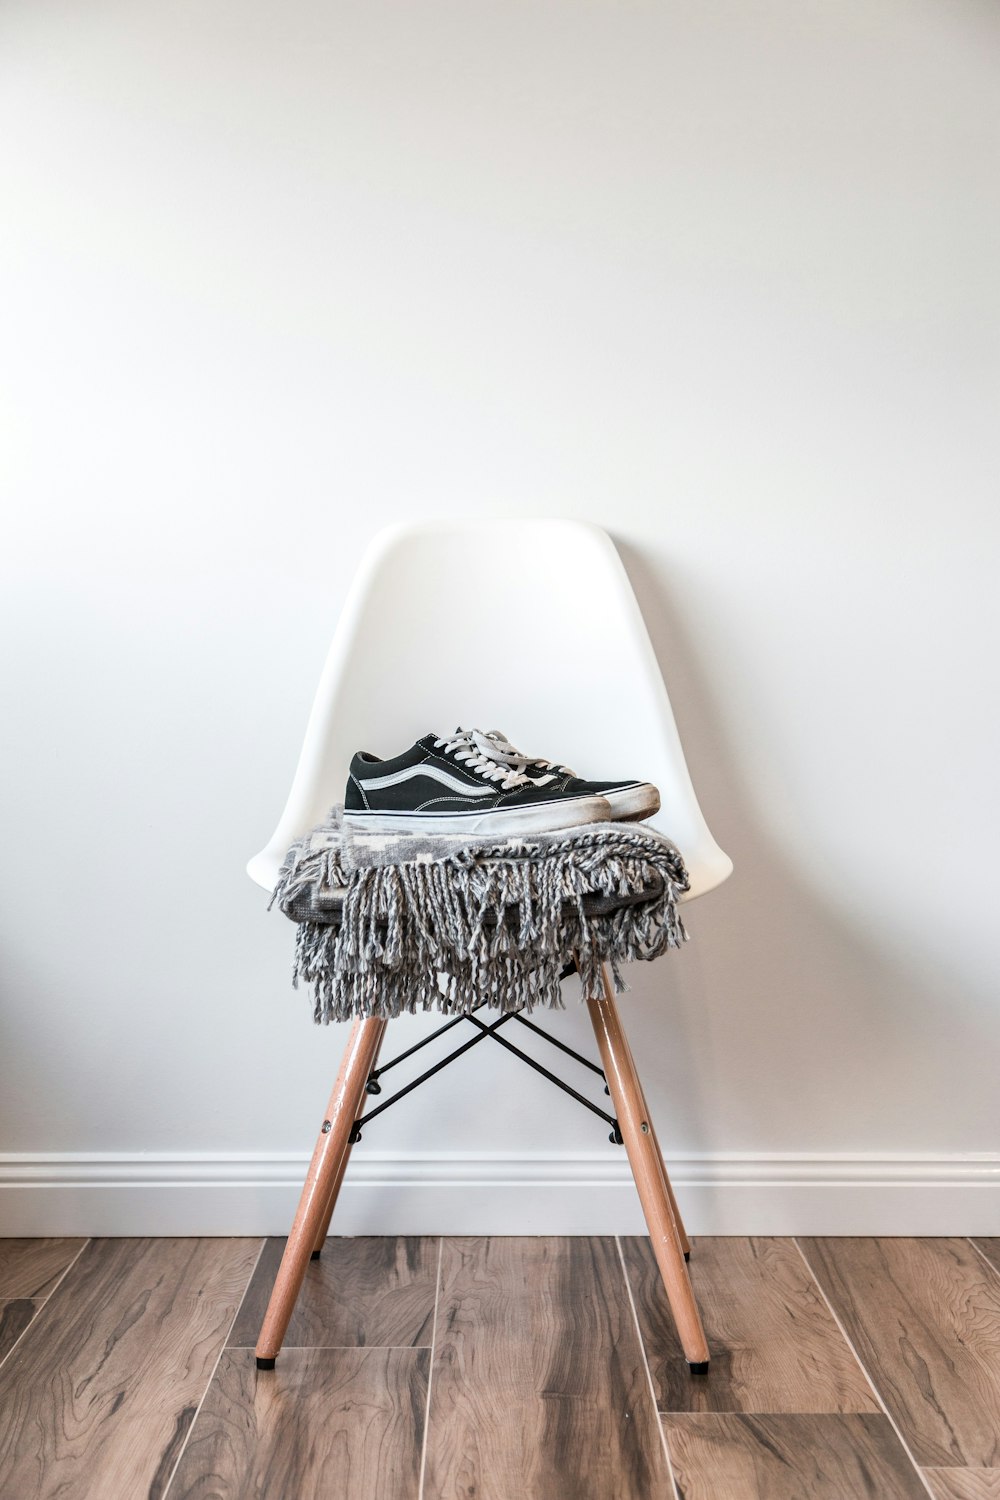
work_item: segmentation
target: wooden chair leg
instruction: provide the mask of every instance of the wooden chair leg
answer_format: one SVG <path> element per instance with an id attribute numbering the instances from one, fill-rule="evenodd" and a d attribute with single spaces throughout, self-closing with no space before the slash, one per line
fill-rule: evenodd
<path id="1" fill-rule="evenodd" d="M 328 1203 L 325 1209 L 311 1254 L 311 1259 L 315 1261 L 319 1259 L 329 1231 L 330 1224 L 339 1196 L 340 1190 L 353 1147 L 350 1134 L 333 1180 Z M 363 1089 L 355 1118 L 361 1118 L 368 1101 L 368 1095 Z M 379 1049 L 377 1049 L 371 1065 L 373 1070 L 377 1063 Z M 379 1043 L 384 1039 L 385 1029 L 384 1027 Z"/>
<path id="2" fill-rule="evenodd" d="M 321 1220 L 311 1255 L 312 1261 L 319 1260 L 328 1234 L 330 1225 L 352 1148 L 350 1139 L 341 1157 L 333 1182 L 328 1203 Z M 358 1113 L 362 1112 L 364 1100 L 363 1095 L 362 1106 Z"/>
<path id="3" fill-rule="evenodd" d="M 256 1346 L 256 1361 L 258 1369 L 272 1369 L 282 1344 L 306 1270 L 358 1110 L 387 1022 L 379 1018 L 355 1021 L 319 1135 Z"/>
<path id="4" fill-rule="evenodd" d="M 669 1184 L 606 968 L 603 972 L 603 996 L 587 1002 L 603 1062 L 603 1066 L 667 1297 L 690 1368 L 698 1374 L 708 1370 L 709 1352 L 684 1257 L 681 1233 L 672 1211 Z"/>
<path id="5" fill-rule="evenodd" d="M 690 1260 L 690 1245 L 666 1167 L 665 1161 L 648 1108 L 641 1083 L 636 1072 L 635 1079 L 639 1094 L 639 1100 L 642 1117 L 648 1124 L 658 1166 L 676 1230 L 685 1260 Z"/>
<path id="6" fill-rule="evenodd" d="M 662 1151 L 659 1146 L 655 1128 L 650 1118 L 644 1095 L 640 1089 L 643 1116 L 649 1125 L 649 1129 L 662 1177 L 663 1183 L 685 1260 L 689 1260 L 691 1247 L 683 1223 L 666 1166 Z"/>

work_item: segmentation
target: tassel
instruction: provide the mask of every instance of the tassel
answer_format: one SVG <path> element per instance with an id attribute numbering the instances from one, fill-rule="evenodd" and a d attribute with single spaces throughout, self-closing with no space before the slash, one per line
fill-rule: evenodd
<path id="1" fill-rule="evenodd" d="M 608 963 L 616 993 L 628 989 L 621 967 L 630 961 L 651 959 L 688 939 L 677 905 L 689 882 L 679 852 L 665 838 L 643 827 L 606 824 L 520 841 L 443 852 L 441 858 L 410 858 L 391 863 L 364 862 L 343 831 L 337 807 L 325 824 L 291 846 L 270 901 L 297 922 L 292 986 L 304 981 L 313 988 L 315 1022 L 325 1024 L 358 1016 L 390 1017 L 435 1009 L 451 1015 L 481 1004 L 503 1011 L 564 1007 L 560 973 L 568 958 L 575 956 L 583 999 L 602 994 L 602 963 Z M 587 910 L 587 896 L 632 903 L 602 914 Z M 343 891 L 338 923 L 334 893 Z"/>

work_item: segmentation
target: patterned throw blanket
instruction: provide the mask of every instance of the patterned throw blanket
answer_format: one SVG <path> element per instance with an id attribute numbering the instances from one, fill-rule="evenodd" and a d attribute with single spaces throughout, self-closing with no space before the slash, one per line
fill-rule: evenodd
<path id="1" fill-rule="evenodd" d="M 353 833 L 338 804 L 324 823 L 291 845 L 271 900 L 298 925 L 292 984 L 305 980 L 315 992 L 314 1020 L 325 1023 L 361 1016 L 391 1017 L 425 1008 L 453 1014 L 483 1004 L 503 1011 L 563 1006 L 560 981 L 575 961 L 585 999 L 602 993 L 601 962 L 609 962 L 618 992 L 626 988 L 619 966 L 626 961 L 652 959 L 687 939 L 677 905 L 689 882 L 677 847 L 653 829 L 636 823 L 604 823 L 481 844 L 453 835 Z"/>

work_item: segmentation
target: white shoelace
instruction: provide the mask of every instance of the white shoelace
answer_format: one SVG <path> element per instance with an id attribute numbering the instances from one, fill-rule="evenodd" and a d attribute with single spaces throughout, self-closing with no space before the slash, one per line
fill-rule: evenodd
<path id="1" fill-rule="evenodd" d="M 514 747 L 500 730 L 479 731 L 474 729 L 473 734 L 479 737 L 479 741 L 489 745 L 489 752 L 495 760 L 503 764 L 510 764 L 523 771 L 526 767 L 539 767 L 550 773 L 575 777 L 575 772 L 566 766 L 540 757 L 527 756 Z M 552 775 L 545 775 L 544 781 L 552 780 Z"/>
<path id="2" fill-rule="evenodd" d="M 500 731 L 463 730 L 459 727 L 450 738 L 441 737 L 435 740 L 435 748 L 444 748 L 447 753 L 453 753 L 455 760 L 466 763 L 466 767 L 487 779 L 500 784 L 504 791 L 520 786 L 539 786 L 547 784 L 553 778 L 547 775 L 540 778 L 531 778 L 523 770 L 530 762 L 513 748 Z"/>

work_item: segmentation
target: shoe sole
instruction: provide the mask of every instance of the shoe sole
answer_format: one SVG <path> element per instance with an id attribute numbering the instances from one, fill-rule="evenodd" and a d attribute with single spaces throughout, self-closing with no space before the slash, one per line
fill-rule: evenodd
<path id="1" fill-rule="evenodd" d="M 611 809 L 610 816 L 613 821 L 640 821 L 652 816 L 660 809 L 661 801 L 658 789 L 652 784 L 647 783 L 625 788 L 619 791 L 601 793 Z"/>
<path id="2" fill-rule="evenodd" d="M 554 801 L 550 803 L 504 809 L 496 811 L 441 814 L 428 812 L 401 813 L 396 811 L 376 812 L 370 810 L 346 811 L 343 819 L 353 832 L 390 833 L 446 833 L 483 835 L 490 837 L 556 831 L 607 821 L 612 817 L 608 800 L 602 796 Z"/>

